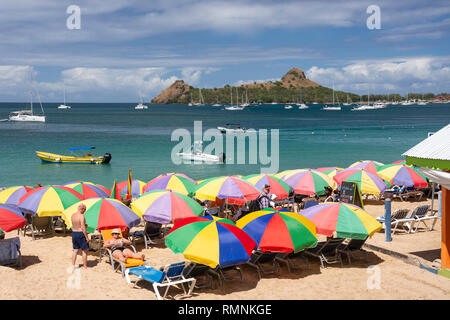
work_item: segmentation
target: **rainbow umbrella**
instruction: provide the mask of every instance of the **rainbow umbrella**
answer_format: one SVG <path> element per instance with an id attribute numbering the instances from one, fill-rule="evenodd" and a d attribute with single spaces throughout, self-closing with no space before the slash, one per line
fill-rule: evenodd
<path id="1" fill-rule="evenodd" d="M 380 166 L 384 165 L 383 163 L 375 161 L 367 160 L 360 160 L 350 165 L 348 168 L 357 169 L 364 169 L 364 170 L 373 174 L 376 174 L 377 172 L 377 167 Z"/>
<path id="2" fill-rule="evenodd" d="M 195 193 L 196 188 L 196 184 L 192 179 L 183 177 L 185 176 L 180 174 L 173 173 L 161 175 L 152 180 L 145 185 L 144 184 L 143 191 L 144 193 L 149 191 L 156 190 L 163 190 L 163 189 L 175 191 L 181 193 L 185 195 L 191 195 Z"/>
<path id="3" fill-rule="evenodd" d="M 406 160 L 399 160 L 392 163 L 393 164 L 397 164 L 404 165 L 402 164 L 406 165 Z"/>
<path id="4" fill-rule="evenodd" d="M 143 188 L 145 185 L 145 183 L 139 180 L 132 180 L 131 185 L 131 196 L 133 197 L 137 197 L 141 195 L 142 193 Z M 117 184 L 117 188 L 119 191 L 121 195 L 126 196 L 128 192 L 128 186 L 129 182 L 130 181 L 126 180 Z"/>
<path id="5" fill-rule="evenodd" d="M 115 179 L 112 188 L 110 192 L 110 198 L 115 199 L 121 201 L 122 199 L 122 198 L 119 191 L 117 187 L 117 182 Z"/>
<path id="6" fill-rule="evenodd" d="M 234 177 L 223 176 L 221 177 L 215 177 L 207 179 L 198 185 L 195 193 L 195 197 L 201 201 L 208 200 L 215 201 L 217 197 L 219 199 L 231 198 L 238 199 L 253 200 L 257 198 L 260 194 L 260 190 L 256 189 L 252 184 L 245 180 Z"/>
<path id="7" fill-rule="evenodd" d="M 286 211 L 278 211 L 267 207 L 266 209 L 248 214 L 237 221 L 236 225 L 244 231 L 258 244 L 258 248 L 262 251 L 291 253 L 292 251 L 297 252 L 307 248 L 314 247 L 317 245 L 316 228 L 312 222 L 297 213 Z"/>
<path id="8" fill-rule="evenodd" d="M 410 187 L 420 188 L 424 188 L 428 186 L 427 179 L 417 170 L 412 167 L 401 165 L 390 164 L 378 167 L 378 176 L 389 182 L 390 184 L 395 185 Z"/>
<path id="9" fill-rule="evenodd" d="M 334 176 L 342 170 L 344 169 L 331 169 L 333 170 L 330 170 L 320 171 L 325 174 L 332 179 Z"/>
<path id="10" fill-rule="evenodd" d="M 266 174 L 253 174 L 255 175 L 250 175 L 243 178 L 245 180 L 246 180 L 256 187 L 259 191 L 263 189 L 264 185 L 269 185 L 271 188 L 271 194 L 276 194 L 278 199 L 284 199 L 288 198 L 291 191 L 291 187 L 286 183 L 280 179 Z"/>
<path id="11" fill-rule="evenodd" d="M 344 181 L 357 183 L 361 193 L 371 194 L 375 194 L 377 195 L 382 193 L 386 190 L 387 186 L 383 179 L 374 174 L 361 169 L 354 169 L 350 168 L 342 171 L 335 175 L 333 178 L 339 186 Z"/>
<path id="12" fill-rule="evenodd" d="M 210 266 L 212 268 L 219 266 L 223 268 L 248 262 L 252 252 L 256 246 L 256 242 L 246 233 L 238 227 L 226 222 L 206 219 L 202 217 L 192 217 L 177 221 L 171 230 L 165 237 L 165 245 L 175 253 L 182 253 L 187 260 Z"/>
<path id="13" fill-rule="evenodd" d="M 284 170 L 284 171 L 271 175 L 279 179 L 283 180 L 284 177 L 289 174 L 291 175 L 295 173 L 303 171 L 307 171 L 308 169 L 309 168 L 306 168 L 302 169 L 294 169 Z"/>
<path id="14" fill-rule="evenodd" d="M 345 168 L 337 167 L 324 167 L 320 168 L 314 169 L 320 172 L 325 172 L 334 171 L 332 170 L 337 171 L 335 170 L 339 171 L 344 169 Z"/>
<path id="15" fill-rule="evenodd" d="M 7 232 L 17 229 L 21 228 L 25 225 L 26 221 L 21 211 L 17 208 L 13 206 L 5 204 L 0 204 L 0 230 Z"/>
<path id="16" fill-rule="evenodd" d="M 49 186 L 45 187 L 41 187 L 33 190 L 24 195 L 20 200 L 18 207 L 24 211 L 34 213 L 40 216 L 59 216 L 67 208 L 83 199 L 82 195 L 76 191 L 70 188 L 62 186 Z"/>
<path id="17" fill-rule="evenodd" d="M 22 197 L 27 193 L 34 189 L 26 186 L 15 186 L 6 189 L 0 192 L 0 203 L 6 204 L 13 205 L 17 206 L 21 197 Z"/>
<path id="18" fill-rule="evenodd" d="M 315 170 L 309 169 L 296 172 L 290 173 L 283 177 L 282 180 L 288 184 L 292 188 L 296 194 L 311 195 L 318 194 L 316 195 L 321 195 L 325 194 L 325 187 L 329 187 L 334 188 L 334 183 L 332 179 L 325 174 Z"/>
<path id="19" fill-rule="evenodd" d="M 301 215 L 313 222 L 316 226 L 316 233 L 331 237 L 335 231 L 336 232 L 336 236 L 342 238 L 365 239 L 381 229 L 382 225 L 373 217 L 361 208 L 355 205 L 346 203 L 338 202 L 333 203 L 328 202 L 313 206 L 300 212 Z"/>
<path id="20" fill-rule="evenodd" d="M 119 228 L 123 231 L 126 227 L 131 228 L 139 224 L 141 220 L 139 216 L 129 208 L 121 202 L 115 199 L 107 198 L 91 198 L 74 204 L 62 212 L 62 216 L 68 228 L 72 228 L 71 218 L 74 213 L 76 213 L 80 204 L 84 204 L 86 207 L 86 211 L 84 214 L 87 226 L 86 230 L 89 233 L 93 233 L 96 229 L 101 230 Z"/>
<path id="21" fill-rule="evenodd" d="M 109 190 L 102 186 L 94 184 L 95 183 L 89 182 L 85 182 L 80 181 L 72 183 L 66 184 L 64 186 L 71 188 L 76 191 L 83 195 L 84 200 L 85 199 L 101 197 L 107 197 L 111 196 Z"/>
<path id="22" fill-rule="evenodd" d="M 168 190 L 154 190 L 144 194 L 131 203 L 131 207 L 139 216 L 143 217 L 146 221 L 159 223 L 163 224 L 167 224 L 171 222 L 176 222 L 177 220 L 189 217 L 194 217 L 203 214 L 204 210 L 201 205 L 191 198 L 182 194 Z"/>
<path id="23" fill-rule="evenodd" d="M 224 223 L 228 223 L 234 225 L 236 224 L 232 221 L 226 218 L 223 218 L 211 215 L 205 215 L 201 217 L 203 218 L 216 221 L 220 221 Z"/>

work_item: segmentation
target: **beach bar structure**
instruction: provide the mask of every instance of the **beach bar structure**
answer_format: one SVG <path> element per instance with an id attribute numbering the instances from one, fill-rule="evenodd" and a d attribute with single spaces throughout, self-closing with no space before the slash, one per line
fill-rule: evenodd
<path id="1" fill-rule="evenodd" d="M 406 164 L 417 166 L 421 172 L 430 178 L 433 183 L 440 184 L 442 189 L 441 200 L 441 221 L 442 225 L 441 246 L 441 264 L 442 268 L 447 274 L 450 269 L 450 124 L 444 127 L 404 153 L 403 156 L 406 156 Z"/>

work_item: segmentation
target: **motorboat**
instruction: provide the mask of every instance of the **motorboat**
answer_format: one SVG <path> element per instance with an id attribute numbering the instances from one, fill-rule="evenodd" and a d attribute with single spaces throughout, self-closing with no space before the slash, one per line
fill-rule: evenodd
<path id="1" fill-rule="evenodd" d="M 283 108 L 287 109 L 291 109 L 294 107 L 291 105 L 287 105 Z"/>
<path id="2" fill-rule="evenodd" d="M 298 109 L 307 109 L 310 107 L 303 103 L 300 104 L 296 104 L 298 105 Z"/>
<path id="3" fill-rule="evenodd" d="M 69 151 L 71 151 L 72 155 L 67 155 L 55 154 L 46 152 L 36 151 L 36 155 L 45 163 L 57 163 L 80 164 L 108 164 L 111 160 L 111 154 L 106 152 L 104 156 L 97 156 L 90 154 L 92 153 L 88 153 L 81 155 L 77 155 L 73 153 L 73 151 L 80 150 L 88 150 L 95 149 L 95 147 L 83 147 L 79 148 L 69 148 Z"/>
<path id="4" fill-rule="evenodd" d="M 176 155 L 180 157 L 184 160 L 187 160 L 195 162 L 216 163 L 223 163 L 225 160 L 225 154 L 221 153 L 218 155 L 207 154 L 202 152 L 202 141 L 195 141 L 188 152 L 177 153 Z"/>
<path id="5" fill-rule="evenodd" d="M 252 129 L 241 128 L 240 125 L 241 124 L 226 124 L 226 126 L 224 127 L 218 126 L 217 129 L 223 134 L 244 134 L 250 132 L 256 132 L 256 130 Z"/>
<path id="6" fill-rule="evenodd" d="M 134 109 L 139 110 L 148 109 L 148 106 L 145 105 L 141 103 L 140 103 L 134 107 L 136 108 Z"/>
<path id="7" fill-rule="evenodd" d="M 246 108 L 241 106 L 235 105 L 228 105 L 230 106 L 226 106 L 225 109 L 225 110 L 234 111 L 239 110 L 243 110 Z"/>
<path id="8" fill-rule="evenodd" d="M 335 106 L 333 105 L 329 106 L 327 105 L 323 107 L 322 110 L 329 111 L 340 111 L 341 109 L 341 107 L 339 106 Z"/>

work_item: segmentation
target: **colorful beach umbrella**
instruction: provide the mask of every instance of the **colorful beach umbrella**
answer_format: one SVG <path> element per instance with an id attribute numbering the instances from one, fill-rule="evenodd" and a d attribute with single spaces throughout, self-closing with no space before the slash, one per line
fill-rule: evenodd
<path id="1" fill-rule="evenodd" d="M 211 220 L 201 217 L 193 217 L 180 220 L 176 222 L 171 230 L 165 237 L 165 245 L 175 253 L 182 253 L 187 260 L 207 265 L 213 268 L 219 266 L 223 268 L 248 262 L 257 244 L 250 236 L 238 227 L 226 222 Z"/>
<path id="2" fill-rule="evenodd" d="M 139 224 L 141 220 L 139 216 L 120 201 L 109 198 L 91 198 L 74 204 L 62 212 L 62 216 L 68 228 L 72 228 L 71 218 L 74 213 L 76 213 L 80 204 L 84 204 L 86 208 L 84 215 L 86 221 L 87 227 L 86 229 L 88 233 L 92 233 L 96 230 L 105 230 L 119 228 L 123 231 L 126 227 L 131 228 Z"/>
<path id="3" fill-rule="evenodd" d="M 83 195 L 84 200 L 85 199 L 101 197 L 107 197 L 111 196 L 109 190 L 104 187 L 100 185 L 97 185 L 91 182 L 86 182 L 78 181 L 80 182 L 76 182 L 63 185 L 70 188 L 71 188 L 76 191 Z"/>
<path id="4" fill-rule="evenodd" d="M 265 185 L 269 185 L 271 188 L 271 194 L 275 194 L 277 197 L 277 199 L 284 199 L 288 198 L 291 191 L 291 187 L 286 183 L 280 179 L 266 174 L 256 174 L 243 177 L 243 179 L 249 182 L 257 188 L 255 189 L 261 190 Z"/>
<path id="5" fill-rule="evenodd" d="M 0 203 L 12 205 L 18 205 L 20 198 L 33 189 L 29 187 L 25 186 L 15 186 L 2 190 L 0 193 Z"/>
<path id="6" fill-rule="evenodd" d="M 382 193 L 386 190 L 387 186 L 383 179 L 376 175 L 361 169 L 356 169 L 350 168 L 339 172 L 333 178 L 339 186 L 344 181 L 357 183 L 361 193 L 371 194 L 378 195 Z"/>
<path id="7" fill-rule="evenodd" d="M 237 221 L 236 225 L 244 231 L 258 244 L 258 248 L 262 251 L 291 253 L 293 251 L 298 252 L 304 249 L 317 246 L 316 227 L 312 222 L 297 213 L 286 211 L 279 211 L 269 208 L 260 211 L 256 211 L 246 215 Z"/>
<path id="8" fill-rule="evenodd" d="M 410 187 L 421 188 L 425 188 L 429 185 L 424 175 L 414 168 L 404 165 L 389 164 L 382 166 L 378 167 L 378 176 L 389 182 L 390 184 L 394 185 Z"/>
<path id="9" fill-rule="evenodd" d="M 364 169 L 364 170 L 373 174 L 376 174 L 377 172 L 377 167 L 380 166 L 384 165 L 383 163 L 375 161 L 367 160 L 360 160 L 350 165 L 348 168 L 357 169 Z"/>
<path id="10" fill-rule="evenodd" d="M 345 168 L 337 167 L 324 167 L 320 168 L 314 169 L 320 172 L 327 172 L 335 170 L 342 170 Z"/>
<path id="11" fill-rule="evenodd" d="M 132 180 L 131 185 L 131 197 L 137 197 L 141 195 L 142 194 L 142 190 L 145 184 L 145 183 L 139 180 Z M 126 180 L 117 184 L 117 189 L 118 187 L 119 192 L 122 196 L 126 197 L 128 193 L 128 188 L 129 182 L 130 181 Z"/>
<path id="12" fill-rule="evenodd" d="M 325 174 L 316 170 L 308 169 L 309 170 L 304 170 L 287 174 L 281 179 L 285 182 L 291 187 L 296 194 L 309 195 L 309 196 L 317 194 L 317 195 L 321 195 L 325 194 L 325 187 L 329 187 L 334 188 L 335 184 L 333 180 Z"/>
<path id="13" fill-rule="evenodd" d="M 191 198 L 182 194 L 173 191 L 165 190 L 154 190 L 144 194 L 131 203 L 131 207 L 139 216 L 143 217 L 146 221 L 159 223 L 163 224 L 167 224 L 171 222 L 175 222 L 180 219 L 202 215 L 204 211 L 203 207 L 201 205 Z"/>
<path id="14" fill-rule="evenodd" d="M 215 221 L 219 221 L 224 223 L 228 223 L 233 225 L 237 225 L 234 222 L 226 218 L 223 218 L 211 215 L 205 215 L 201 217 L 203 217 L 203 218 Z"/>
<path id="15" fill-rule="evenodd" d="M 343 238 L 364 239 L 378 231 L 382 228 L 382 225 L 372 216 L 358 206 L 351 204 L 339 202 L 328 202 L 313 206 L 300 212 L 301 215 L 313 222 L 316 226 L 316 233 L 331 237 L 335 231 L 337 236 Z"/>
<path id="16" fill-rule="evenodd" d="M 285 170 L 275 174 L 273 174 L 273 176 L 282 180 L 286 175 L 291 174 L 302 171 L 305 171 L 309 169 L 307 168 L 303 168 L 305 169 L 293 169 Z"/>
<path id="17" fill-rule="evenodd" d="M 252 184 L 245 180 L 234 177 L 226 176 L 220 177 L 215 177 L 207 179 L 197 186 L 197 189 L 195 193 L 195 197 L 201 201 L 208 200 L 215 201 L 216 198 L 220 199 L 231 198 L 238 199 L 253 200 L 257 198 L 260 194 L 260 190 L 256 189 Z"/>
<path id="18" fill-rule="evenodd" d="M 406 165 L 406 160 L 399 160 L 392 163 L 393 164 Z"/>
<path id="19" fill-rule="evenodd" d="M 151 180 L 151 181 L 144 185 L 143 189 L 143 193 L 154 190 L 163 190 L 163 189 L 175 191 L 185 195 L 194 195 L 196 188 L 196 183 L 191 179 L 184 175 L 173 173 L 161 175 Z"/>
<path id="20" fill-rule="evenodd" d="M 5 232 L 9 232 L 21 228 L 25 225 L 26 221 L 21 211 L 17 207 L 9 205 L 4 204 L 0 204 L 0 230 L 3 230 Z"/>
<path id="21" fill-rule="evenodd" d="M 83 196 L 73 189 L 63 186 L 48 186 L 46 187 L 41 187 L 30 191 L 21 198 L 18 207 L 24 211 L 34 213 L 40 216 L 59 216 L 66 209 L 75 203 L 83 200 Z"/>
<path id="22" fill-rule="evenodd" d="M 336 174 L 343 170 L 344 169 L 332 169 L 330 170 L 320 171 L 325 174 L 332 179 Z"/>
<path id="23" fill-rule="evenodd" d="M 114 182 L 112 188 L 110 192 L 110 198 L 115 199 L 121 201 L 122 199 L 122 198 L 118 189 L 117 184 L 117 180 L 114 180 Z"/>

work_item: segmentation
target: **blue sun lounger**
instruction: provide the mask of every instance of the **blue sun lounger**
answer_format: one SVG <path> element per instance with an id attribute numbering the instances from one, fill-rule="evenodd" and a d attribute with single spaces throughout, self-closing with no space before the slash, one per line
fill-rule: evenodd
<path id="1" fill-rule="evenodd" d="M 125 271 L 125 276 L 128 284 L 131 284 L 130 274 L 136 276 L 138 279 L 134 282 L 134 286 L 139 280 L 144 280 L 152 284 L 153 287 L 158 300 L 161 300 L 165 298 L 171 286 L 179 286 L 183 289 L 184 295 L 182 296 L 190 296 L 194 288 L 196 282 L 196 278 L 185 278 L 183 274 L 186 264 L 185 262 L 181 262 L 172 264 L 161 267 L 159 270 L 149 266 L 143 266 L 130 268 Z M 159 291 L 159 287 L 166 287 L 162 297 Z M 184 286 L 189 283 L 190 283 L 189 288 Z"/>

